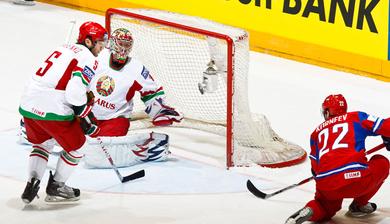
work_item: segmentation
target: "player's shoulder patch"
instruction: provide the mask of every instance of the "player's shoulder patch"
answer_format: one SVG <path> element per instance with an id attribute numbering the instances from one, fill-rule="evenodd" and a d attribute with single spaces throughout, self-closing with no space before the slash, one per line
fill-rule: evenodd
<path id="1" fill-rule="evenodd" d="M 149 77 L 149 73 L 148 69 L 144 68 L 146 67 L 144 65 L 141 73 L 141 75 L 145 78 L 143 79 L 147 79 Z"/>
<path id="2" fill-rule="evenodd" d="M 89 81 L 93 78 L 95 74 L 93 70 L 87 66 L 85 66 L 82 72 L 83 76 Z"/>

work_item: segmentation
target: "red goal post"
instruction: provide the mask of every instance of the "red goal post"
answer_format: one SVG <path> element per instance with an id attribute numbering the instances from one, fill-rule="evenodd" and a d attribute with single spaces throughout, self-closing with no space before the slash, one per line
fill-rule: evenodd
<path id="1" fill-rule="evenodd" d="M 247 85 L 247 76 L 249 64 L 249 58 L 248 35 L 246 31 L 200 18 L 163 11 L 142 9 L 115 9 L 111 8 L 106 11 L 106 27 L 110 33 L 114 30 L 121 27 L 129 29 L 134 37 L 134 46 L 131 54 L 145 64 L 157 82 L 163 86 L 170 104 L 184 114 L 184 120 L 180 126 L 202 130 L 226 136 L 226 164 L 228 168 L 237 165 L 247 165 L 254 163 L 269 167 L 280 167 L 292 165 L 303 161 L 306 157 L 306 153 L 302 148 L 279 137 L 271 128 L 265 116 L 259 115 L 254 122 L 248 106 Z M 141 127 L 150 127 L 150 122 L 146 121 Z M 136 106 L 135 110 L 143 111 Z"/>

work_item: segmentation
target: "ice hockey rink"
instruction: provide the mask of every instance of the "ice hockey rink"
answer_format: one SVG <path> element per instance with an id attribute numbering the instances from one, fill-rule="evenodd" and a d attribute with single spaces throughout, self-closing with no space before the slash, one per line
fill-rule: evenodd
<path id="1" fill-rule="evenodd" d="M 36 70 L 35 66 L 55 47 L 63 43 L 67 35 L 70 21 L 76 20 L 76 28 L 84 21 L 91 20 L 104 24 L 104 17 L 97 15 L 40 3 L 32 7 L 17 6 L 8 1 L 1 0 L 0 5 L 1 50 L 0 55 L 2 90 L 0 108 L 0 141 L 1 145 L 0 174 L 0 224 L 29 224 L 42 223 L 55 224 L 122 223 L 145 224 L 251 224 L 255 223 L 276 224 L 284 223 L 287 217 L 303 206 L 314 195 L 314 183 L 311 182 L 280 194 L 266 200 L 258 199 L 246 190 L 246 180 L 251 179 L 263 192 L 272 192 L 298 182 L 310 176 L 310 164 L 308 159 L 302 164 L 286 168 L 276 169 L 263 168 L 256 166 L 225 169 L 223 161 L 196 153 L 187 152 L 192 150 L 210 153 L 207 146 L 215 137 L 193 131 L 170 130 L 172 159 L 168 162 L 144 164 L 119 170 L 124 175 L 144 168 L 147 174 L 144 178 L 124 184 L 120 183 L 113 170 L 84 169 L 81 163 L 67 184 L 81 189 L 81 199 L 79 203 L 70 205 L 48 205 L 44 202 L 46 182 L 48 177 L 47 171 L 38 194 L 42 196 L 27 207 L 21 202 L 20 196 L 25 186 L 29 151 L 29 146 L 17 144 L 17 131 L 20 117 L 18 113 L 19 100 L 25 84 L 32 73 Z M 308 150 L 310 133 L 322 120 L 320 113 L 320 105 L 324 97 L 332 93 L 342 93 L 347 99 L 350 110 L 361 110 L 377 116 L 386 117 L 390 116 L 390 87 L 388 83 L 368 78 L 297 62 L 251 51 L 248 95 L 252 112 L 262 113 L 267 116 L 274 130 L 282 137 L 298 144 Z M 388 180 L 372 200 L 380 207 L 376 213 L 363 219 L 351 218 L 345 216 L 350 200 L 344 200 L 343 208 L 329 223 L 345 224 L 350 223 L 390 223 L 390 185 Z M 370 138 L 367 143 L 368 150 L 380 143 L 380 138 Z M 51 156 L 48 169 L 53 168 L 57 157 Z M 389 157 L 389 152 L 383 149 L 378 152 Z M 223 152 L 215 152 L 217 159 Z"/>

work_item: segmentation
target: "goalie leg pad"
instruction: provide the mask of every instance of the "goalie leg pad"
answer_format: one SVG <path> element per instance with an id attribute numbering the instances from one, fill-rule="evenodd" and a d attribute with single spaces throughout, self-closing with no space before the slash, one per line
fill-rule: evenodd
<path id="1" fill-rule="evenodd" d="M 25 119 L 21 118 L 17 136 L 18 136 L 18 139 L 17 143 L 23 145 L 30 145 L 32 144 L 28 141 L 27 136 L 26 130 L 24 122 L 24 120 Z"/>
<path id="2" fill-rule="evenodd" d="M 169 147 L 169 136 L 165 134 L 152 132 L 153 133 L 148 133 L 134 134 L 130 136 L 112 137 L 101 137 L 103 144 L 112 158 L 116 167 L 125 167 L 134 165 L 142 162 L 159 161 L 163 161 L 167 159 L 170 154 Z M 85 152 L 84 163 L 87 168 L 111 168 L 110 162 L 109 164 L 104 153 L 100 147 L 98 140 L 93 138 L 88 138 L 88 148 Z"/>
<path id="3" fill-rule="evenodd" d="M 131 151 L 137 156 L 136 159 L 142 162 L 157 161 L 163 161 L 167 160 L 168 156 L 170 155 L 169 146 L 169 136 L 165 134 L 156 133 L 152 132 L 149 138 L 142 144 L 136 144 L 136 148 Z"/>

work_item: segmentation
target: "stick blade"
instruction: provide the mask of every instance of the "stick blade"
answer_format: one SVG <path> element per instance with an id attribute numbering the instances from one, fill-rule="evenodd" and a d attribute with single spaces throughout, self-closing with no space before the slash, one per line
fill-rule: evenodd
<path id="1" fill-rule="evenodd" d="M 123 183 L 133 180 L 144 177 L 145 175 L 145 171 L 143 170 L 139 170 L 141 171 L 138 171 L 134 173 L 127 176 L 123 177 L 122 182 Z"/>
<path id="2" fill-rule="evenodd" d="M 254 185 L 250 180 L 247 180 L 247 189 L 254 195 L 259 198 L 265 199 L 267 198 L 267 194 L 264 193 L 257 189 Z"/>

